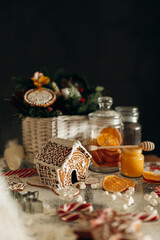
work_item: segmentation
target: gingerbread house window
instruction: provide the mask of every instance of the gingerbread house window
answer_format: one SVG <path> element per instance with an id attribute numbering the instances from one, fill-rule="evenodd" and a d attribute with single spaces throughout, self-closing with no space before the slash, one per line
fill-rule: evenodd
<path id="1" fill-rule="evenodd" d="M 35 159 L 36 167 L 40 177 L 42 183 L 57 188 L 69 186 L 78 181 L 84 180 L 86 176 L 91 156 L 86 149 L 82 146 L 80 142 L 72 140 L 56 138 L 52 138 L 42 149 Z"/>

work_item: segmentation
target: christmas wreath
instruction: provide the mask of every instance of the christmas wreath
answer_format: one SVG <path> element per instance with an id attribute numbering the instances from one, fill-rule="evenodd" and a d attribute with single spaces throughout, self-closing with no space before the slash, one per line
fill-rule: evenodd
<path id="1" fill-rule="evenodd" d="M 11 79 L 15 82 L 15 91 L 11 99 L 11 104 L 15 107 L 17 111 L 16 115 L 20 118 L 27 117 L 27 116 L 34 117 L 55 117 L 61 115 L 86 115 L 91 112 L 95 111 L 98 107 L 97 99 L 101 96 L 105 88 L 101 86 L 94 87 L 90 86 L 86 78 L 80 75 L 76 74 L 69 74 L 63 69 L 58 70 L 52 77 L 45 68 L 40 72 L 36 72 L 33 77 L 29 78 L 24 77 L 20 78 L 15 77 Z M 56 100 L 52 104 L 45 106 L 35 106 L 31 105 L 24 101 L 24 97 L 25 93 L 31 89 L 38 89 L 40 92 L 43 84 L 44 88 L 52 90 L 56 96 Z"/>

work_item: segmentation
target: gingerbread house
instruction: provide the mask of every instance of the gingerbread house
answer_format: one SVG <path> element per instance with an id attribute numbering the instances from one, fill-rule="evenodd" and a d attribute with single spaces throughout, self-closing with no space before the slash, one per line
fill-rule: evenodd
<path id="1" fill-rule="evenodd" d="M 48 186 L 52 186 L 52 188 L 62 188 L 67 186 L 71 186 L 74 183 L 78 181 L 84 180 L 86 176 L 91 156 L 85 148 L 81 144 L 79 141 L 65 139 L 57 138 L 53 138 L 47 142 L 47 143 L 41 150 L 34 160 L 41 182 Z"/>

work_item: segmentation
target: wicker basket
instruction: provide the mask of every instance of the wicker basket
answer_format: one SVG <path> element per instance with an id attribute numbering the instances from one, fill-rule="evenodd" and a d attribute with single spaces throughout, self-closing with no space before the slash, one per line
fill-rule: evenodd
<path id="1" fill-rule="evenodd" d="M 79 140 L 85 147 L 87 140 L 88 119 L 87 116 L 58 116 L 60 117 L 48 118 L 37 118 L 27 117 L 22 120 L 22 137 L 26 158 L 28 161 L 33 162 L 35 156 L 44 145 L 47 141 L 49 139 L 53 137 L 57 137 L 69 139 L 70 138 Z"/>

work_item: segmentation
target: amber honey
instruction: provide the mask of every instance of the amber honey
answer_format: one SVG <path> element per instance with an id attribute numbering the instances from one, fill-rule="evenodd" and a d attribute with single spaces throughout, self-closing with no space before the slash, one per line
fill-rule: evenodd
<path id="1" fill-rule="evenodd" d="M 129 177 L 139 177 L 143 174 L 144 164 L 144 157 L 142 153 L 142 149 L 138 148 L 132 148 L 128 149 L 124 149 L 123 152 L 121 160 L 121 173 L 126 176 Z"/>

